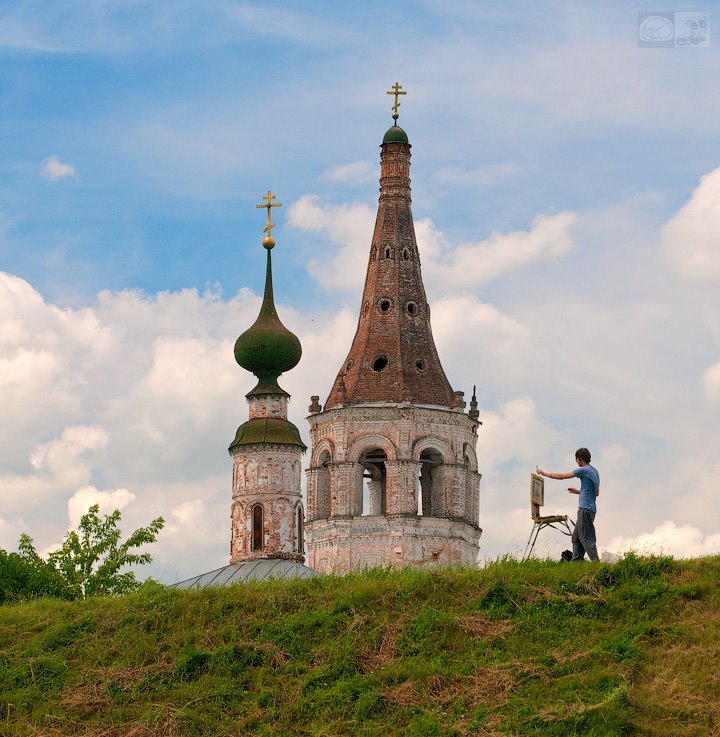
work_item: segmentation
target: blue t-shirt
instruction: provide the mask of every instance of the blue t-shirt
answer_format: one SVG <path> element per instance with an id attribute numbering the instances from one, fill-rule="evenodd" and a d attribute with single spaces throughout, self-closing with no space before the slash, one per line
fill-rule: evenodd
<path id="1" fill-rule="evenodd" d="M 579 508 L 587 509 L 596 513 L 596 501 L 597 491 L 600 485 L 599 475 L 596 469 L 590 465 L 586 465 L 577 468 L 573 471 L 573 475 L 579 478 L 581 482 L 579 501 Z"/>

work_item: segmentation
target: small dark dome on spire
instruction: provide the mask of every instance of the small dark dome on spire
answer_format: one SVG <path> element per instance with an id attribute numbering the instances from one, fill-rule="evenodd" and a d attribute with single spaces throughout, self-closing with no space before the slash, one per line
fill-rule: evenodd
<path id="1" fill-rule="evenodd" d="M 385 134 L 383 140 L 383 144 L 398 142 L 409 144 L 408 136 L 405 131 L 396 124 L 395 124 L 389 128 Z"/>

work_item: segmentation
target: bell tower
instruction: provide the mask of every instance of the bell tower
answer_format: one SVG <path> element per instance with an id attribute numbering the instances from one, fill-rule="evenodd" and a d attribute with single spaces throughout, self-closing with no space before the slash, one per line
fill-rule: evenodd
<path id="1" fill-rule="evenodd" d="M 309 409 L 312 447 L 307 488 L 307 526 L 309 566 L 318 570 L 345 572 L 370 566 L 443 565 L 475 564 L 481 531 L 478 525 L 479 480 L 475 450 L 479 423 L 474 395 L 469 415 L 464 412 L 463 392 L 454 391 L 445 375 L 433 339 L 411 209 L 410 170 L 411 147 L 407 134 L 397 124 L 402 88 L 397 82 L 388 94 L 394 95 L 393 120 L 381 143 L 380 197 L 356 333 L 348 354 L 337 375 L 323 409 L 315 396 Z"/>
<path id="2" fill-rule="evenodd" d="M 254 389 L 246 395 L 249 406 L 249 420 L 240 426 L 228 450 L 233 459 L 231 526 L 231 563 L 248 560 L 279 558 L 302 563 L 304 559 L 304 513 L 301 495 L 301 455 L 306 449 L 296 426 L 287 419 L 288 394 L 276 383 L 280 374 L 294 368 L 300 360 L 302 351 L 298 338 L 284 326 L 277 315 L 273 293 L 271 252 L 276 243 L 272 235 L 271 209 L 281 205 L 273 202 L 275 197 L 269 190 L 259 208 L 267 208 L 266 236 L 263 241 L 267 260 L 264 296 L 258 319 L 236 341 L 234 351 L 237 364 L 256 375 L 258 382 Z"/>

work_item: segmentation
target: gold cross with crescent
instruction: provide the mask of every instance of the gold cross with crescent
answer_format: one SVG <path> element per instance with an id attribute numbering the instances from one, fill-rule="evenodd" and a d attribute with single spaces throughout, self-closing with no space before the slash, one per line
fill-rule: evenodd
<path id="1" fill-rule="evenodd" d="M 398 109 L 401 104 L 398 100 L 398 96 L 407 94 L 407 91 L 402 91 L 402 86 L 397 81 L 386 94 L 390 95 L 394 95 L 395 99 L 394 104 L 392 108 L 393 112 L 392 117 L 396 121 L 399 117 Z"/>
<path id="2" fill-rule="evenodd" d="M 267 238 L 272 238 L 271 231 L 275 224 L 271 222 L 271 208 L 283 206 L 281 203 L 275 203 L 271 202 L 276 198 L 269 189 L 267 193 L 261 198 L 267 201 L 263 204 L 256 205 L 257 208 L 267 208 L 267 225 L 262 231 L 267 234 Z"/>

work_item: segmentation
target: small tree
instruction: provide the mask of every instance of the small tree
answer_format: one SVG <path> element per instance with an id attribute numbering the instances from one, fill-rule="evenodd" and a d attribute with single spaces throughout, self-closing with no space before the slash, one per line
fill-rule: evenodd
<path id="1" fill-rule="evenodd" d="M 40 597 L 73 598 L 73 597 L 60 573 L 48 562 L 39 557 L 32 547 L 32 540 L 24 534 L 21 538 L 18 553 L 10 552 L 0 549 L 0 604 Z M 33 554 L 28 554 L 31 549 Z"/>
<path id="2" fill-rule="evenodd" d="M 130 552 L 141 546 L 154 542 L 164 525 L 163 517 L 156 518 L 146 527 L 139 528 L 121 543 L 121 530 L 117 527 L 122 515 L 118 509 L 101 519 L 99 515 L 99 505 L 95 504 L 81 517 L 77 531 L 68 531 L 61 548 L 49 554 L 47 562 L 61 577 L 73 598 L 84 598 L 95 595 L 123 595 L 140 586 L 133 571 L 120 572 L 126 567 L 150 563 L 153 557 L 147 552 L 140 553 Z M 23 534 L 20 541 L 20 554 L 29 561 L 42 561 L 28 536 Z"/>

